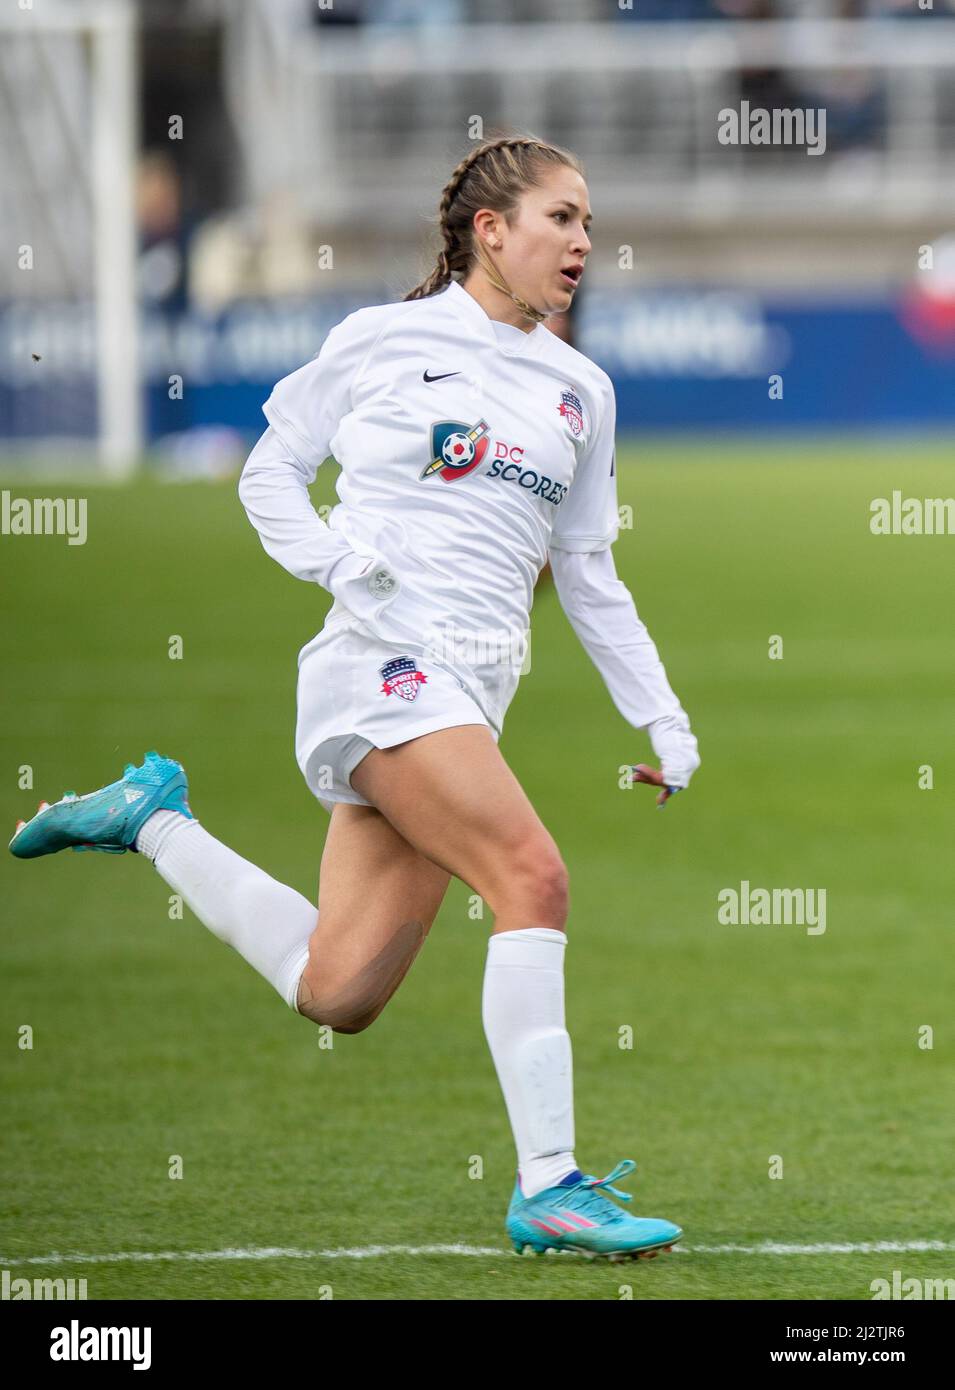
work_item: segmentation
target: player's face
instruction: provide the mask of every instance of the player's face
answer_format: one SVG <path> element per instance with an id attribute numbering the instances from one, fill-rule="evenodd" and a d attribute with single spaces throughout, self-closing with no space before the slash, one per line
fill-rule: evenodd
<path id="1" fill-rule="evenodd" d="M 526 190 L 510 225 L 503 224 L 501 230 L 502 247 L 497 256 L 501 272 L 514 291 L 546 315 L 566 311 L 572 300 L 591 247 L 588 231 L 591 219 L 586 183 L 576 171 L 564 165 L 545 173 L 538 186 Z"/>

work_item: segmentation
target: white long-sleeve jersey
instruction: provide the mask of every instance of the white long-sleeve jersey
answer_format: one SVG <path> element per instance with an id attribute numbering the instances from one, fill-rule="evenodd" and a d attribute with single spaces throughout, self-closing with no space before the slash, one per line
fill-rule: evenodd
<path id="1" fill-rule="evenodd" d="M 615 574 L 611 550 L 618 529 L 614 450 L 615 404 L 611 379 L 595 364 L 539 324 L 531 333 L 493 320 L 467 291 L 454 282 L 434 297 L 360 309 L 331 330 L 316 358 L 278 383 L 263 408 L 269 426 L 244 465 L 239 496 L 268 553 L 294 575 L 319 583 L 336 597 L 328 620 L 348 611 L 376 635 L 442 662 L 458 676 L 498 732 L 521 675 L 535 583 L 549 556 L 560 601 L 622 714 L 634 726 L 680 733 L 670 763 L 695 765 L 695 740 L 629 592 Z M 307 490 L 322 462 L 332 454 L 341 466 L 336 504 L 326 524 L 315 512 Z"/>

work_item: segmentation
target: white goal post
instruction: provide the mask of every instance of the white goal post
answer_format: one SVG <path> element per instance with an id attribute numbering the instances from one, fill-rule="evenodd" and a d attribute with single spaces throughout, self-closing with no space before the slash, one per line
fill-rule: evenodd
<path id="1" fill-rule="evenodd" d="M 7 129 L 0 151 L 0 178 L 5 190 L 7 233 L 0 292 L 10 323 L 43 322 L 44 307 L 61 303 L 81 315 L 92 308 L 93 336 L 76 331 L 85 346 L 94 402 L 38 387 L 25 410 L 48 413 L 61 449 L 70 445 L 70 409 L 75 406 L 77 453 L 94 447 L 104 472 L 116 479 L 131 476 L 141 456 L 143 437 L 137 296 L 135 182 L 138 143 L 136 6 L 131 0 L 12 0 L 0 10 L 0 109 Z M 43 419 L 28 420 L 32 446 L 45 445 Z M 4 385 L 15 402 L 18 383 L 8 371 Z M 18 437 L 8 429 L 2 442 L 5 449 L 17 448 Z M 41 354 L 30 354 L 40 366 L 29 385 L 43 381 Z"/>

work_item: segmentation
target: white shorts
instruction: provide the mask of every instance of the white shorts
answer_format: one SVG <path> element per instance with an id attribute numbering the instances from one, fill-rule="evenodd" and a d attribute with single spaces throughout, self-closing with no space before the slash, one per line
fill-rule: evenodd
<path id="1" fill-rule="evenodd" d="M 336 801 L 366 806 L 371 804 L 351 787 L 350 778 L 356 766 L 372 748 L 389 748 L 433 731 L 462 725 L 481 724 L 500 738 L 462 682 L 446 667 L 371 636 L 359 621 L 347 615 L 335 618 L 300 652 L 297 695 L 296 760 L 311 791 L 330 815 Z"/>

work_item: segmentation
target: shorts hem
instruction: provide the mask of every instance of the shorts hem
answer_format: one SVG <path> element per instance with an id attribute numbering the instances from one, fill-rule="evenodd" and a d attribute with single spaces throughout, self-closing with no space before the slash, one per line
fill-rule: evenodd
<path id="1" fill-rule="evenodd" d="M 307 784 L 315 797 L 330 814 L 331 805 L 338 803 L 368 806 L 373 805 L 351 787 L 351 777 L 355 769 L 368 753 L 376 749 L 385 750 L 444 729 L 475 725 L 488 728 L 497 743 L 499 734 L 478 711 L 475 717 L 458 718 L 436 717 L 413 727 L 410 731 L 404 728 L 395 739 L 377 741 L 362 734 L 339 735 L 324 739 L 303 759 L 302 770 Z M 319 790 L 313 789 L 309 776 L 309 770 L 323 748 L 336 739 L 346 739 L 347 753 L 343 763 L 339 757 L 341 771 L 348 783 L 349 795 L 344 790 L 331 787 Z M 368 747 L 347 748 L 347 743 L 352 739 L 358 739 Z"/>
<path id="2" fill-rule="evenodd" d="M 443 718 L 437 717 L 416 727 L 414 732 L 402 731 L 400 736 L 391 741 L 383 741 L 379 743 L 369 738 L 368 742 L 375 748 L 384 749 L 395 747 L 431 732 L 436 732 L 446 728 L 460 727 L 474 724 L 486 727 L 494 734 L 495 732 L 482 714 L 478 713 L 475 717 L 457 718 Z"/>

